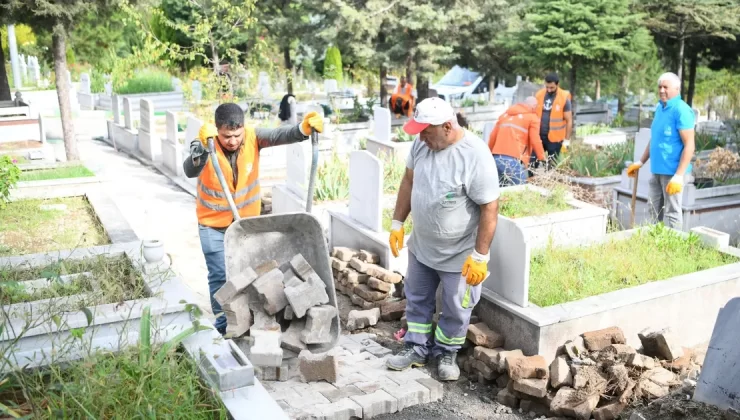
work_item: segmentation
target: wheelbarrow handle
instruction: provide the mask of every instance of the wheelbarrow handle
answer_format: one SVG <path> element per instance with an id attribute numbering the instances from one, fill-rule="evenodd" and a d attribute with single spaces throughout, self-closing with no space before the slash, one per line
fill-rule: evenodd
<path id="1" fill-rule="evenodd" d="M 311 214 L 314 195 L 315 185 L 315 181 L 317 172 L 318 156 L 319 152 L 318 143 L 318 134 L 312 127 L 311 133 L 312 155 L 312 161 L 310 173 L 309 184 L 307 193 L 306 204 L 306 212 Z"/>
<path id="2" fill-rule="evenodd" d="M 215 168 L 215 171 L 223 192 L 226 197 L 228 203 L 233 215 L 235 221 L 240 220 L 240 216 L 235 204 L 231 193 L 219 164 L 215 149 L 214 139 L 211 137 L 208 138 L 209 158 L 213 167 Z"/>

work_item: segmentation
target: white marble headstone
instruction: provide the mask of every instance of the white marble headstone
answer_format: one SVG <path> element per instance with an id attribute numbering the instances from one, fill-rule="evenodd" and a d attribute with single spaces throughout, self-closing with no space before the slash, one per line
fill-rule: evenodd
<path id="1" fill-rule="evenodd" d="M 86 94 L 90 94 L 91 92 L 91 82 L 89 74 L 83 72 L 80 76 L 80 93 Z"/>
<path id="2" fill-rule="evenodd" d="M 154 109 L 151 100 L 145 99 L 140 99 L 140 124 L 139 129 L 147 132 L 148 133 L 154 133 Z"/>
<path id="3" fill-rule="evenodd" d="M 488 265 L 489 277 L 484 281 L 483 286 L 513 303 L 523 307 L 528 307 L 528 297 L 530 262 L 531 253 L 529 244 L 527 244 L 522 230 L 513 220 L 506 218 L 498 218 L 496 233 L 490 248 L 490 259 Z"/>
<path id="4" fill-rule="evenodd" d="M 171 80 L 173 88 L 175 92 L 182 92 L 182 82 L 179 78 L 173 77 L 172 76 Z"/>
<path id="5" fill-rule="evenodd" d="M 189 150 L 190 144 L 192 141 L 198 138 L 198 134 L 200 129 L 203 124 L 201 120 L 191 116 L 187 117 L 187 124 L 185 134 L 185 149 Z"/>
<path id="6" fill-rule="evenodd" d="M 196 103 L 200 102 L 202 98 L 202 89 L 201 84 L 199 81 L 195 80 L 191 84 L 193 101 Z"/>
<path id="7" fill-rule="evenodd" d="M 120 110 L 121 112 L 120 97 L 117 95 L 112 95 L 112 110 L 114 121 L 114 123 L 119 124 L 120 124 Z"/>
<path id="8" fill-rule="evenodd" d="M 635 137 L 635 147 L 633 159 L 633 162 L 638 162 L 650 141 L 651 135 L 651 129 L 642 127 Z M 649 181 L 652 175 L 650 160 L 649 160 L 639 169 L 638 182 L 638 194 L 648 194 L 649 186 Z"/>
<path id="9" fill-rule="evenodd" d="M 133 129 L 133 113 L 131 104 L 129 98 L 125 97 L 123 99 L 124 127 L 127 129 Z"/>
<path id="10" fill-rule="evenodd" d="M 311 143 L 307 141 L 288 145 L 286 149 L 286 186 L 288 190 L 303 200 L 307 199 L 308 180 L 311 162 Z"/>
<path id="11" fill-rule="evenodd" d="M 390 142 L 391 138 L 391 114 L 389 109 L 378 106 L 373 106 L 373 121 L 374 125 L 373 130 L 373 136 L 375 140 L 383 142 Z"/>
<path id="12" fill-rule="evenodd" d="M 488 145 L 490 135 L 494 128 L 495 124 L 495 122 L 487 122 L 484 126 L 482 135 L 482 139 L 486 145 L 487 143 Z"/>
<path id="13" fill-rule="evenodd" d="M 338 92 L 339 90 L 337 80 L 333 79 L 327 79 L 324 81 L 324 85 L 325 93 L 329 93 Z"/>
<path id="14" fill-rule="evenodd" d="M 369 152 L 363 150 L 350 153 L 349 182 L 349 214 L 352 219 L 367 228 L 375 232 L 382 232 L 382 218 L 383 178 L 384 174 L 382 162 Z"/>
<path id="15" fill-rule="evenodd" d="M 170 111 L 166 111 L 166 141 L 170 143 L 176 144 L 178 143 L 177 136 L 178 131 L 177 130 L 177 121 L 175 113 Z"/>

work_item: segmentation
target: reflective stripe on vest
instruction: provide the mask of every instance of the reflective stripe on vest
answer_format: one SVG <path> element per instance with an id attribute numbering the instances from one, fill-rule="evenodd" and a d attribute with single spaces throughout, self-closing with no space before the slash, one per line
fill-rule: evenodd
<path id="1" fill-rule="evenodd" d="M 525 128 L 518 125 L 514 123 L 502 123 L 500 127 L 501 128 L 507 127 L 512 128 L 516 130 L 520 131 L 526 134 L 528 133 L 528 130 Z"/>

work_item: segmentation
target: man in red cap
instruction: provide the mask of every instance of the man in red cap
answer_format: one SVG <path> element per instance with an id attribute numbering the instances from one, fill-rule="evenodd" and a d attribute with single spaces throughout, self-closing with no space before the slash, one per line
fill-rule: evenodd
<path id="1" fill-rule="evenodd" d="M 398 370 L 426 364 L 430 354 L 438 359 L 439 380 L 457 380 L 460 372 L 455 359 L 457 352 L 465 341 L 471 313 L 481 294 L 481 284 L 488 275 L 489 250 L 497 224 L 499 189 L 496 165 L 485 142 L 470 132 L 460 127 L 450 104 L 437 97 L 425 99 L 417 105 L 413 118 L 404 125 L 404 132 L 418 136 L 414 141 L 406 163 L 407 168 L 399 189 L 389 241 L 393 255 L 398 257 L 398 250 L 403 248 L 404 234 L 403 223 L 413 208 L 414 228 L 409 243 L 409 261 L 404 288 L 407 299 L 406 311 L 408 330 L 404 337 L 406 348 L 387 360 L 387 368 Z M 444 308 L 436 329 L 432 332 L 432 320 L 436 305 L 436 290 L 441 282 Z"/>

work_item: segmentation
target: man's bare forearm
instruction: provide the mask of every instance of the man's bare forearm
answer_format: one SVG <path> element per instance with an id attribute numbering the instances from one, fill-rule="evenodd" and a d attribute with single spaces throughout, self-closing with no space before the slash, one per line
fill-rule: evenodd
<path id="1" fill-rule="evenodd" d="M 400 185 L 395 207 L 393 219 L 404 223 L 411 210 L 411 195 L 413 184 L 413 172 L 407 168 Z"/>
<path id="2" fill-rule="evenodd" d="M 493 201 L 493 202 L 480 206 L 481 212 L 475 248 L 478 253 L 485 255 L 489 254 L 490 248 L 496 229 L 498 216 L 498 200 Z"/>
<path id="3" fill-rule="evenodd" d="M 644 164 L 649 160 L 650 156 L 650 140 L 646 146 L 646 147 L 640 160 L 641 163 Z"/>
<path id="4" fill-rule="evenodd" d="M 677 170 L 676 175 L 684 175 L 693 156 L 695 152 L 695 145 L 694 130 L 686 130 L 679 133 L 684 144 L 684 148 L 682 152 Z"/>

